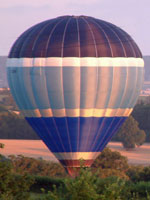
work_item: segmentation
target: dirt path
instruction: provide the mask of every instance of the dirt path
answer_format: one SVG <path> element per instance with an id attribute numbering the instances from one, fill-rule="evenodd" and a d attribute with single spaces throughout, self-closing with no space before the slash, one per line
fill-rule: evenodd
<path id="1" fill-rule="evenodd" d="M 1 153 L 2 154 L 7 156 L 10 155 L 20 155 L 20 154 L 28 157 L 41 158 L 48 160 L 57 161 L 50 151 L 47 148 L 44 143 L 40 140 L 0 140 L 0 143 L 6 144 L 4 149 L 0 149 Z M 139 148 L 134 149 L 136 150 L 128 151 L 124 150 L 124 149 L 120 143 L 116 142 L 111 142 L 108 144 L 108 148 L 109 147 L 113 150 L 119 151 L 121 154 L 127 157 L 130 164 L 135 164 L 150 165 L 150 144 L 146 143 L 142 146 Z"/>

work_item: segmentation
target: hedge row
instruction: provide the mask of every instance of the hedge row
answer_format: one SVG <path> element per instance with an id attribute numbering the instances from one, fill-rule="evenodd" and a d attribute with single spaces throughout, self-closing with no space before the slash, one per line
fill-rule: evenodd
<path id="1" fill-rule="evenodd" d="M 47 191 L 52 190 L 54 184 L 55 185 L 57 186 L 55 187 L 59 187 L 59 186 L 64 184 L 63 179 L 64 178 L 55 178 L 43 176 L 31 176 L 34 180 L 34 184 L 31 186 L 30 190 L 33 192 L 41 193 L 42 192 L 41 189 L 45 189 Z"/>
<path id="2" fill-rule="evenodd" d="M 34 183 L 31 187 L 30 190 L 33 192 L 40 193 L 43 191 L 40 189 L 44 189 L 46 191 L 52 191 L 53 187 L 53 185 L 55 185 L 57 189 L 60 185 L 64 186 L 64 179 L 62 178 L 55 178 L 47 177 L 37 176 L 33 176 L 31 177 L 35 179 Z M 134 195 L 135 194 L 142 198 L 147 197 L 150 193 L 150 182 L 145 182 L 141 181 L 136 183 L 134 183 L 130 181 L 126 181 L 125 187 L 124 189 L 130 193 Z M 103 185 L 111 184 L 117 177 L 113 179 L 113 178 L 109 177 L 104 179 L 99 179 L 99 186 L 101 185 L 105 186 Z"/>

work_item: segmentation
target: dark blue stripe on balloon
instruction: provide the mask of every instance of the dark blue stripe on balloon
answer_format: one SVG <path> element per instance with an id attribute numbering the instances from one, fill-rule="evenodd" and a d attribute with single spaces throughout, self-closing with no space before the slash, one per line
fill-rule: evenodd
<path id="1" fill-rule="evenodd" d="M 52 152 L 98 152 L 103 150 L 103 149 L 112 137 L 120 127 L 126 118 L 127 117 L 103 117 L 99 118 L 95 117 L 79 117 L 81 118 L 75 117 L 57 118 L 55 117 L 45 118 L 41 117 L 43 118 L 26 118 L 26 119 L 32 127 L 37 133 L 38 135 L 44 142 Z"/>
<path id="2" fill-rule="evenodd" d="M 126 117 L 122 117 L 122 119 L 121 117 L 119 121 L 117 118 L 117 122 L 115 117 L 114 122 L 112 125 L 113 127 L 114 123 L 116 124 L 114 128 L 111 132 L 112 133 L 108 135 L 110 136 L 104 138 L 103 143 L 103 145 L 101 145 L 99 150 L 102 151 L 105 147 L 109 141 L 110 141 L 113 136 L 121 126 L 124 122 L 126 119 Z"/>

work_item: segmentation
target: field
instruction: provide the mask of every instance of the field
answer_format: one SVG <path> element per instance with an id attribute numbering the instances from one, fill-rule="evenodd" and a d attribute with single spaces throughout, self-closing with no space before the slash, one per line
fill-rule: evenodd
<path id="1" fill-rule="evenodd" d="M 110 147 L 112 151 L 113 150 L 120 152 L 122 155 L 127 157 L 128 159 L 129 164 L 138 165 L 146 165 L 144 166 L 150 165 L 150 144 L 148 143 L 146 143 L 140 147 L 138 147 L 132 150 L 128 151 L 123 148 L 121 143 L 117 142 L 110 142 L 108 145 L 109 149 Z"/>
<path id="2" fill-rule="evenodd" d="M 46 160 L 57 161 L 55 157 L 52 154 L 47 148 L 44 143 L 40 140 L 0 140 L 1 143 L 5 144 L 5 145 L 4 149 L 0 149 L 1 153 L 2 154 L 6 156 L 11 155 L 23 155 L 28 157 L 41 158 Z M 137 148 L 131 151 L 127 151 L 122 147 L 121 143 L 115 142 L 111 142 L 107 145 L 112 149 L 110 150 L 115 150 L 120 152 L 120 153 L 128 158 L 129 164 L 139 165 L 150 165 L 150 144 L 146 143 L 139 148 Z"/>

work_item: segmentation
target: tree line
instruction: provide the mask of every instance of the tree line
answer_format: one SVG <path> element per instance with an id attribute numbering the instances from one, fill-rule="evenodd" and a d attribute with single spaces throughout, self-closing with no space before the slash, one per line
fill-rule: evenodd
<path id="1" fill-rule="evenodd" d="M 130 180 L 135 183 L 140 181 L 149 182 L 150 180 L 150 166 L 144 166 L 140 165 L 138 166 L 130 165 L 129 166 L 127 157 L 123 156 L 118 152 L 117 151 L 113 151 L 109 148 L 105 148 L 92 164 L 91 168 L 91 172 L 94 174 L 96 173 L 98 177 L 103 178 L 111 177 L 114 176 L 128 180 Z M 3 156 L 2 156 L 0 160 L 5 160 L 10 162 L 12 166 L 13 170 L 11 171 L 15 174 L 22 175 L 26 174 L 31 175 L 43 177 L 61 178 L 65 178 L 69 176 L 68 175 L 65 170 L 59 162 L 54 162 L 46 160 L 41 159 L 37 159 L 29 157 L 26 157 L 22 155 L 14 156 L 15 155 L 11 155 L 7 158 Z M 85 160 L 81 161 L 81 167 L 85 168 L 84 167 L 84 161 Z"/>

